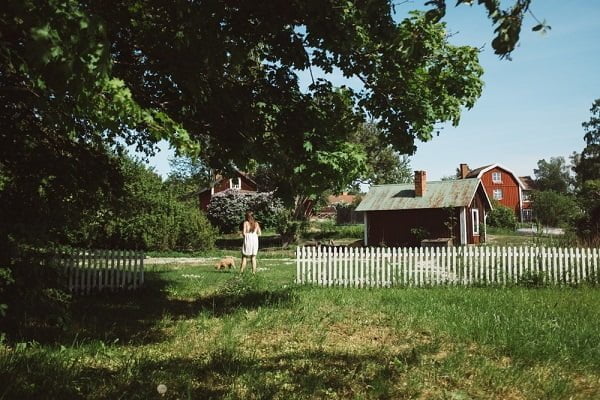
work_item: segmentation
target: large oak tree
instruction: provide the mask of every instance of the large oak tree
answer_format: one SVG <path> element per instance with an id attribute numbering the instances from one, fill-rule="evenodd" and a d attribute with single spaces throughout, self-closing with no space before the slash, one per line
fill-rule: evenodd
<path id="1" fill-rule="evenodd" d="M 177 0 L 167 3 L 155 0 L 86 1 L 68 0 L 5 0 L 0 11 L 0 157 L 1 243 L 8 237 L 17 240 L 28 230 L 38 237 L 52 237 L 78 219 L 76 211 L 92 205 L 97 193 L 108 193 L 119 179 L 110 151 L 132 144 L 149 153 L 160 139 L 167 139 L 182 152 L 198 152 L 213 169 L 235 165 L 242 168 L 251 160 L 274 167 L 290 180 L 288 197 L 344 187 L 361 173 L 365 155 L 361 148 L 346 139 L 366 117 L 377 121 L 382 142 L 407 155 L 415 151 L 415 139 L 429 140 L 438 122 L 458 123 L 461 110 L 474 104 L 483 89 L 476 48 L 451 46 L 442 22 L 446 5 L 442 0 L 426 2 L 432 8 L 426 13 L 413 12 L 397 23 L 392 17 L 395 3 L 385 0 L 329 1 L 271 1 Z M 481 1 L 497 30 L 494 49 L 501 55 L 509 55 L 518 39 L 522 18 L 531 0 L 515 0 L 507 10 L 501 10 L 498 1 Z M 299 86 L 297 71 L 317 68 L 359 78 L 365 85 L 360 91 L 335 86 L 327 79 L 316 79 L 306 91 Z"/>

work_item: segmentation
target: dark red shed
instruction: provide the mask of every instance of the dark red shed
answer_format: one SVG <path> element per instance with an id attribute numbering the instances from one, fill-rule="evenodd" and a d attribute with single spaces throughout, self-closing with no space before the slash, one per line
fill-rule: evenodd
<path id="1" fill-rule="evenodd" d="M 365 230 L 364 243 L 368 246 L 386 245 L 391 246 L 418 246 L 423 239 L 452 238 L 454 244 L 477 244 L 485 241 L 485 215 L 492 207 L 480 178 L 427 182 L 425 171 L 415 171 L 415 184 L 373 185 L 356 210 L 364 212 Z"/>

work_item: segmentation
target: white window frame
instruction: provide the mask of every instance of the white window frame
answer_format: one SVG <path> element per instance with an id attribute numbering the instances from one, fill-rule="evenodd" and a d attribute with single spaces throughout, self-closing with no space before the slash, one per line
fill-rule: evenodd
<path id="1" fill-rule="evenodd" d="M 492 172 L 492 182 L 495 183 L 502 183 L 502 176 L 501 172 Z"/>
<path id="2" fill-rule="evenodd" d="M 467 237 L 467 216 L 466 207 L 461 207 L 460 210 L 460 236 L 461 234 L 460 241 L 460 245 L 464 245 L 468 244 Z"/>
<path id="3" fill-rule="evenodd" d="M 235 184 L 233 184 L 233 180 L 231 178 L 230 181 L 230 187 L 233 189 L 241 190 L 241 177 L 238 177 L 237 179 L 237 183 Z"/>
<path id="4" fill-rule="evenodd" d="M 502 200 L 503 198 L 503 190 L 501 189 L 493 189 L 493 199 L 496 200 Z M 497 193 L 499 193 L 499 196 L 497 196 Z"/>
<path id="5" fill-rule="evenodd" d="M 480 235 L 479 224 L 479 210 L 476 208 L 472 209 L 471 208 L 472 226 L 472 232 L 474 236 L 478 236 Z"/>

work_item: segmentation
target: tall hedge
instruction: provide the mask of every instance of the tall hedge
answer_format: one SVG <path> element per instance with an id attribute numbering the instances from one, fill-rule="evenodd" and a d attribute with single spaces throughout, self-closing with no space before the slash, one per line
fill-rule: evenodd
<path id="1" fill-rule="evenodd" d="M 122 168 L 124 183 L 120 196 L 105 204 L 99 211 L 95 211 L 81 230 L 72 234 L 74 245 L 84 247 L 149 250 L 203 250 L 213 248 L 217 233 L 211 225 L 203 212 L 199 210 L 197 202 L 183 200 L 166 185 L 157 174 L 141 163 L 127 158 L 123 160 Z"/>

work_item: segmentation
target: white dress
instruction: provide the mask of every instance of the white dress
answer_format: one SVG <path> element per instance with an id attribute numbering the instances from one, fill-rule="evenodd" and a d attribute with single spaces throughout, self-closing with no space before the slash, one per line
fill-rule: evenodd
<path id="1" fill-rule="evenodd" d="M 260 231 L 258 224 L 255 227 L 254 231 L 244 233 L 244 240 L 242 250 L 242 254 L 245 256 L 256 256 L 258 251 L 258 234 Z"/>

